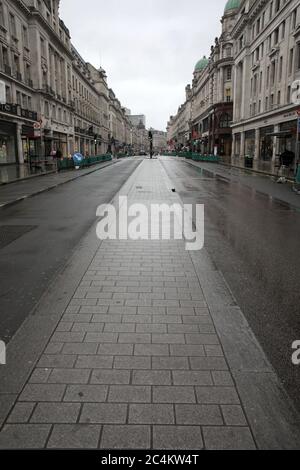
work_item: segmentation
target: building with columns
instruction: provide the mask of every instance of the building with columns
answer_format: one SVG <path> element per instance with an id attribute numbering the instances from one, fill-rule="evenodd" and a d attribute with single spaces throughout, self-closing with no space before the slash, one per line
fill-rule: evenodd
<path id="1" fill-rule="evenodd" d="M 299 155 L 299 144 L 297 147 L 297 118 L 299 107 L 297 103 L 300 75 L 300 6 L 298 0 L 228 0 L 221 20 L 222 26 L 222 35 L 214 41 L 209 59 L 204 56 L 196 65 L 190 94 L 186 93 L 186 102 L 179 108 L 176 116 L 171 117 L 168 126 L 168 139 L 170 148 L 181 148 L 189 142 L 190 149 L 203 153 L 216 153 L 226 162 L 239 167 L 250 167 L 256 170 L 278 175 L 283 163 L 285 167 L 285 176 L 293 175 Z M 284 161 L 279 157 L 285 153 Z M 188 138 L 188 128 L 191 134 Z"/>
<path id="2" fill-rule="evenodd" d="M 293 97 L 295 82 L 300 79 L 300 6 L 298 0 L 279 0 L 275 1 L 249 0 L 240 2 L 238 16 L 232 33 L 235 45 L 234 113 L 232 126 L 233 134 L 233 149 L 232 164 L 244 167 L 245 163 L 257 170 L 277 174 L 281 165 L 280 156 L 286 149 L 291 153 L 286 162 L 285 176 L 292 176 L 295 169 L 297 149 L 297 112 L 299 108 Z"/>
<path id="3" fill-rule="evenodd" d="M 120 102 L 109 88 L 105 71 L 101 68 L 97 69 L 83 59 L 71 43 L 70 32 L 58 15 L 60 0 L 0 0 L 0 81 L 4 83 L 6 94 L 6 104 L 0 104 L 0 165 L 29 163 L 33 161 L 46 162 L 43 170 L 47 170 L 47 158 L 58 148 L 66 158 L 76 150 L 88 155 L 101 154 L 109 151 L 113 141 L 118 149 L 130 148 L 132 139 L 131 124 Z"/>
<path id="4" fill-rule="evenodd" d="M 234 63 L 233 52 L 233 40 L 231 35 L 238 10 L 238 2 L 234 0 L 229 0 L 226 5 L 222 19 L 222 32 L 219 38 L 215 38 L 215 43 L 211 48 L 209 57 L 204 56 L 196 64 L 194 71 L 192 85 L 186 86 L 186 99 L 184 104 L 180 106 L 176 115 L 171 117 L 168 126 L 168 140 L 170 149 L 175 148 L 184 148 L 203 153 L 216 153 L 229 163 L 231 159 L 232 149 L 232 137 L 231 124 L 233 117 L 233 67 Z"/>

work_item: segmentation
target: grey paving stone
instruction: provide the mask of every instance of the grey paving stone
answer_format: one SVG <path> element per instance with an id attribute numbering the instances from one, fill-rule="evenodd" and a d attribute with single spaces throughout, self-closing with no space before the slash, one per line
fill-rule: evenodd
<path id="1" fill-rule="evenodd" d="M 113 425 L 115 426 L 108 425 L 104 425 L 102 435 L 100 446 L 103 449 L 120 449 L 135 450 L 150 449 L 151 443 L 151 437 L 150 426 L 138 426 L 133 425 L 125 426 Z"/>
<path id="2" fill-rule="evenodd" d="M 210 357 L 224 357 L 224 354 L 221 346 L 219 345 L 205 345 L 205 351 L 207 356 Z"/>
<path id="3" fill-rule="evenodd" d="M 213 382 L 211 374 L 209 371 L 177 371 L 177 370 L 172 372 L 173 380 L 174 385 L 200 385 L 204 386 L 213 385 Z"/>
<path id="4" fill-rule="evenodd" d="M 79 369 L 111 369 L 113 364 L 113 356 L 101 356 L 93 355 L 87 356 L 89 355 L 83 356 L 85 355 L 81 356 L 78 356 L 78 358 L 75 367 Z"/>
<path id="5" fill-rule="evenodd" d="M 148 344 L 136 344 L 134 348 L 134 355 L 137 356 L 169 356 L 169 347 L 168 345 Z"/>
<path id="6" fill-rule="evenodd" d="M 228 367 L 224 358 L 220 357 L 191 357 L 190 359 L 191 367 L 192 369 L 197 370 L 218 370 L 216 371 L 228 370 Z"/>
<path id="7" fill-rule="evenodd" d="M 166 314 L 166 308 L 164 307 L 139 307 L 138 310 L 138 314 L 141 315 L 162 315 Z"/>
<path id="8" fill-rule="evenodd" d="M 150 315 L 123 315 L 123 320 L 121 320 L 125 323 L 144 324 L 151 324 L 152 320 L 152 316 Z"/>
<path id="9" fill-rule="evenodd" d="M 151 399 L 151 387 L 143 386 L 130 386 L 123 385 L 119 386 L 111 386 L 109 390 L 109 394 L 108 399 L 109 402 L 130 403 L 150 403 Z"/>
<path id="10" fill-rule="evenodd" d="M 196 403 L 196 400 L 194 388 L 190 386 L 181 387 L 177 386 L 167 387 L 169 386 L 153 386 L 153 402 L 156 403 Z"/>
<path id="11" fill-rule="evenodd" d="M 135 333 L 132 334 L 128 333 L 129 334 L 124 333 L 120 333 L 119 338 L 119 343 L 140 344 L 144 344 L 151 343 L 151 335 L 149 334 Z"/>
<path id="12" fill-rule="evenodd" d="M 68 385 L 64 398 L 64 402 L 72 402 L 76 403 L 87 402 L 104 402 L 107 396 L 108 388 L 107 386 L 99 385 Z"/>
<path id="13" fill-rule="evenodd" d="M 98 347 L 99 346 L 95 343 L 68 343 L 64 345 L 62 350 L 62 354 L 68 354 L 75 355 L 73 354 L 81 355 L 85 355 L 96 354 Z"/>
<path id="14" fill-rule="evenodd" d="M 156 315 L 154 318 L 155 323 L 166 324 L 166 325 L 173 324 L 182 324 L 182 317 L 178 315 Z"/>
<path id="15" fill-rule="evenodd" d="M 135 324 L 127 323 L 107 323 L 104 328 L 104 332 L 108 332 L 125 333 L 134 333 L 135 331 Z"/>
<path id="16" fill-rule="evenodd" d="M 19 400 L 25 402 L 52 402 L 50 401 L 57 402 L 61 402 L 66 386 L 59 384 L 26 384 L 23 391 L 20 396 Z"/>
<path id="17" fill-rule="evenodd" d="M 134 404 L 129 406 L 129 424 L 175 424 L 174 410 L 173 405 L 138 404 Z"/>
<path id="18" fill-rule="evenodd" d="M 72 329 L 73 332 L 82 332 L 86 333 L 89 332 L 98 333 L 102 333 L 104 328 L 104 324 L 102 323 L 75 323 Z"/>
<path id="19" fill-rule="evenodd" d="M 176 419 L 176 423 L 183 425 L 223 425 L 223 420 L 221 412 L 219 406 L 213 405 L 175 405 Z"/>
<path id="20" fill-rule="evenodd" d="M 82 306 L 80 309 L 80 314 L 106 314 L 108 311 L 109 306 L 102 306 L 99 305 L 95 306 Z"/>
<path id="21" fill-rule="evenodd" d="M 168 308 L 167 310 L 167 314 L 170 315 L 190 316 L 195 316 L 195 310 L 193 307 L 187 308 L 178 307 L 174 308 Z"/>
<path id="22" fill-rule="evenodd" d="M 51 373 L 47 383 L 58 384 L 84 384 L 88 383 L 91 372 L 89 370 L 73 369 L 54 369 Z"/>
<path id="23" fill-rule="evenodd" d="M 31 418 L 31 423 L 37 423 L 35 424 L 44 423 L 76 423 L 80 410 L 80 404 L 64 403 L 38 403 L 35 409 Z"/>
<path id="24" fill-rule="evenodd" d="M 0 449 L 42 449 L 45 445 L 51 429 L 50 425 L 21 424 L 20 424 L 6 424 L 0 433 Z"/>
<path id="25" fill-rule="evenodd" d="M 118 340 L 118 334 L 116 333 L 87 333 L 84 340 L 85 343 L 116 343 Z"/>
<path id="26" fill-rule="evenodd" d="M 193 357 L 191 356 L 200 357 L 204 357 L 205 355 L 204 347 L 200 345 L 172 345 L 171 344 L 170 349 L 171 356 L 184 357 Z"/>
<path id="27" fill-rule="evenodd" d="M 73 324 L 74 323 L 68 322 L 62 322 L 64 321 L 60 322 L 56 329 L 57 332 L 70 332 L 72 328 Z"/>
<path id="28" fill-rule="evenodd" d="M 208 325 L 212 325 L 213 323 L 211 317 L 208 315 L 196 315 L 192 316 L 182 316 L 182 320 L 184 324 L 189 324 Z"/>
<path id="29" fill-rule="evenodd" d="M 42 383 L 46 383 L 51 373 L 51 369 L 42 368 L 38 368 L 34 370 L 28 382 L 31 383 L 35 384 Z"/>
<path id="30" fill-rule="evenodd" d="M 55 333 L 54 333 L 51 339 L 51 342 L 72 343 L 79 343 L 83 341 L 85 334 L 82 332 L 77 333 L 73 332 L 69 332 L 63 333 L 57 332 Z"/>
<path id="31" fill-rule="evenodd" d="M 245 427 L 204 427 L 203 430 L 204 440 L 205 444 L 205 448 L 209 450 L 255 450 L 256 447 L 251 434 L 249 428 Z"/>
<path id="32" fill-rule="evenodd" d="M 134 369 L 151 369 L 151 358 L 149 357 L 135 356 L 116 356 L 115 359 L 114 364 L 114 368 L 119 369 L 123 369 L 127 370 Z"/>
<path id="33" fill-rule="evenodd" d="M 154 449 L 165 450 L 203 450 L 203 443 L 200 426 L 153 426 L 153 445 Z"/>
<path id="34" fill-rule="evenodd" d="M 152 337 L 152 343 L 155 344 L 155 343 L 160 344 L 185 344 L 185 338 L 184 334 L 153 334 Z"/>
<path id="35" fill-rule="evenodd" d="M 185 335 L 186 339 L 186 343 L 189 344 L 212 345 L 220 345 L 219 340 L 217 335 L 211 334 L 187 334 Z"/>
<path id="36" fill-rule="evenodd" d="M 247 421 L 245 415 L 241 406 L 237 405 L 222 405 L 221 407 L 224 418 L 226 425 L 231 426 L 247 426 Z"/>
<path id="37" fill-rule="evenodd" d="M 44 354 L 49 355 L 56 355 L 60 353 L 61 353 L 62 350 L 64 345 L 63 343 L 49 343 L 46 348 L 44 352 Z"/>
<path id="38" fill-rule="evenodd" d="M 230 372 L 224 371 L 212 371 L 213 380 L 215 385 L 218 386 L 234 386 L 234 383 L 231 375 Z"/>
<path id="39" fill-rule="evenodd" d="M 122 320 L 122 315 L 118 315 L 108 314 L 106 315 L 93 315 L 92 319 L 92 323 L 115 323 L 120 323 Z"/>
<path id="40" fill-rule="evenodd" d="M 35 403 L 22 403 L 18 402 L 14 407 L 9 416 L 7 420 L 8 423 L 15 424 L 20 424 L 27 423 L 29 420 L 35 406 Z"/>
<path id="41" fill-rule="evenodd" d="M 240 400 L 234 387 L 196 387 L 196 391 L 197 399 L 198 403 L 205 404 L 240 404 Z"/>
<path id="42" fill-rule="evenodd" d="M 156 333 L 167 333 L 167 325 L 161 324 L 140 324 L 136 326 L 136 329 L 137 333 L 151 333 L 149 334 Z"/>
<path id="43" fill-rule="evenodd" d="M 109 356 L 107 355 L 116 356 L 120 355 L 122 356 L 126 356 L 133 355 L 133 345 L 131 344 L 101 344 L 99 345 L 98 354 L 100 355 L 104 355 Z"/>
<path id="44" fill-rule="evenodd" d="M 152 367 L 153 369 L 162 370 L 186 370 L 190 369 L 188 359 L 187 357 L 153 357 L 152 360 Z"/>
<path id="45" fill-rule="evenodd" d="M 130 371 L 128 370 L 94 370 L 92 374 L 91 381 L 92 384 L 99 384 L 116 385 L 129 384 L 130 382 Z"/>
<path id="46" fill-rule="evenodd" d="M 90 314 L 79 314 L 73 315 L 65 314 L 62 319 L 62 320 L 66 322 L 79 323 L 88 323 L 91 321 L 92 317 L 92 315 Z"/>
<path id="47" fill-rule="evenodd" d="M 79 312 L 80 308 L 80 306 L 68 306 L 66 310 L 65 311 L 68 315 L 69 313 L 71 314 L 75 314 Z"/>
<path id="48" fill-rule="evenodd" d="M 152 370 L 148 371 L 142 370 L 138 371 L 134 370 L 132 376 L 132 383 L 135 385 L 171 385 L 171 375 L 170 371 L 163 370 L 163 371 L 156 370 Z"/>
<path id="49" fill-rule="evenodd" d="M 120 307 L 116 306 L 110 306 L 109 309 L 109 314 L 117 315 L 135 315 L 137 312 L 137 308 L 135 307 L 124 306 Z"/>
<path id="50" fill-rule="evenodd" d="M 172 334 L 183 333 L 194 333 L 198 332 L 199 334 L 199 330 L 198 325 L 192 324 L 169 324 L 168 327 L 168 333 Z"/>
<path id="51" fill-rule="evenodd" d="M 60 424 L 54 426 L 48 443 L 46 448 L 53 449 L 97 449 L 101 430 L 101 426 L 89 425 L 58 425 Z"/>
<path id="52" fill-rule="evenodd" d="M 39 361 L 37 366 L 41 368 L 45 367 L 46 368 L 73 368 L 76 361 L 77 356 L 75 354 L 74 356 L 68 355 L 43 355 Z"/>
<path id="53" fill-rule="evenodd" d="M 83 423 L 111 424 L 125 424 L 127 419 L 127 409 L 128 405 L 124 404 L 113 404 L 105 403 L 101 404 L 87 403 L 83 405 L 82 413 L 80 418 L 80 422 Z"/>

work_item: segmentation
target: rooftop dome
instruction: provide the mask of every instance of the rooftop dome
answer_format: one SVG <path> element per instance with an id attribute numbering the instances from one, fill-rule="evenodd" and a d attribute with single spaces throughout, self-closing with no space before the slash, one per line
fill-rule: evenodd
<path id="1" fill-rule="evenodd" d="M 240 7 L 242 0 L 228 0 L 226 4 L 224 13 L 226 13 L 232 10 L 237 9 Z"/>
<path id="2" fill-rule="evenodd" d="M 199 72 L 203 70 L 207 66 L 209 61 L 208 60 L 205 55 L 201 60 L 198 61 L 195 67 L 195 72 Z"/>

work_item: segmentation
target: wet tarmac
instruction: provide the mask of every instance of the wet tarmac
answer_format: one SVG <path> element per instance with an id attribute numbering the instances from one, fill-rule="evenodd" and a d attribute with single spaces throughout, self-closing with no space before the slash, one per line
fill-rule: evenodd
<path id="1" fill-rule="evenodd" d="M 209 171 L 199 169 L 179 160 L 166 159 L 162 162 L 168 174 L 184 203 L 196 203 L 205 204 L 205 245 L 217 267 L 223 274 L 238 303 L 242 309 L 251 327 L 289 394 L 300 411 L 300 366 L 292 365 L 292 343 L 296 340 L 300 340 L 300 210 L 284 202 L 276 200 L 251 186 L 243 184 L 237 177 L 234 181 L 215 175 Z"/>
<path id="2" fill-rule="evenodd" d="M 141 161 L 131 159 L 120 165 L 114 165 L 83 177 L 40 195 L 1 210 L 0 215 L 0 338 L 7 343 L 12 337 L 35 306 L 55 276 L 68 260 L 76 246 L 87 231 L 96 221 L 96 212 L 98 205 L 110 202 Z"/>

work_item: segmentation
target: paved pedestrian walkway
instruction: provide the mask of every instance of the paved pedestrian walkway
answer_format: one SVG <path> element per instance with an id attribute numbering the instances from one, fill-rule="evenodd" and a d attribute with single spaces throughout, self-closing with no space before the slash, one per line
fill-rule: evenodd
<path id="1" fill-rule="evenodd" d="M 4 418 L 0 434 L 0 448 L 45 448 L 158 449 L 224 449 L 299 448 L 299 419 L 255 339 L 240 310 L 231 296 L 220 274 L 212 264 L 205 250 L 198 253 L 186 252 L 184 241 L 125 241 L 105 241 L 98 247 L 66 307 L 51 305 L 50 311 L 60 313 L 60 320 L 42 353 L 36 360 L 33 369 Z M 128 194 L 129 202 L 171 204 L 179 201 L 159 160 L 144 160 L 120 194 Z M 3 386 L 0 391 L 0 399 L 8 395 Z"/>

